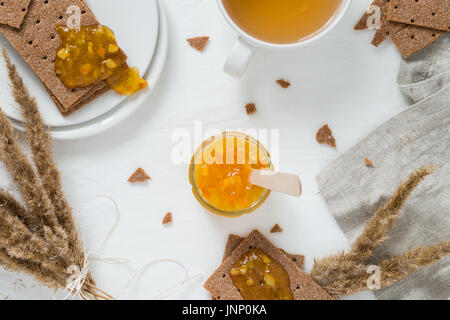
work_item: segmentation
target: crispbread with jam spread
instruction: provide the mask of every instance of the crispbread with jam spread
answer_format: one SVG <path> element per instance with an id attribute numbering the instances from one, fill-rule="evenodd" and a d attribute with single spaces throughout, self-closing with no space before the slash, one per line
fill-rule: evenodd
<path id="1" fill-rule="evenodd" d="M 228 258 L 226 258 L 222 264 L 204 284 L 205 289 L 209 291 L 213 299 L 218 300 L 244 300 L 238 289 L 234 284 L 230 275 L 230 271 L 234 264 L 251 249 L 255 248 L 261 250 L 273 259 L 285 269 L 289 276 L 290 282 L 290 288 L 293 294 L 294 300 L 332 300 L 333 298 L 318 285 L 309 275 L 304 272 L 282 251 L 271 243 L 258 231 L 254 230 L 241 242 Z"/>
<path id="2" fill-rule="evenodd" d="M 80 89 L 69 89 L 63 84 L 56 74 L 54 64 L 57 50 L 61 41 L 55 29 L 56 25 L 65 25 L 68 17 L 66 12 L 68 7 L 72 5 L 79 6 L 81 13 L 81 25 L 97 25 L 98 21 L 87 5 L 84 0 L 34 0 L 29 4 L 28 13 L 24 20 L 20 29 L 16 29 L 4 25 L 0 25 L 0 31 L 25 60 L 28 64 L 38 76 L 63 115 L 67 115 L 77 110 L 83 106 L 108 90 L 109 88 L 105 83 L 101 81 L 89 87 Z"/>
<path id="3" fill-rule="evenodd" d="M 231 234 L 228 238 L 225 250 L 222 261 L 229 257 L 236 248 L 245 238 L 241 237 L 237 235 Z M 301 269 L 303 269 L 304 262 L 304 258 L 306 258 L 302 255 L 298 255 L 290 254 L 285 251 L 281 249 L 280 250 L 284 253 Z"/>

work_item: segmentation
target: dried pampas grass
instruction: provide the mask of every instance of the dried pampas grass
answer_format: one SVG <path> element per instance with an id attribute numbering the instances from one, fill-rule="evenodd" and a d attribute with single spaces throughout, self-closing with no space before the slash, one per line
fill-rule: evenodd
<path id="1" fill-rule="evenodd" d="M 62 191 L 60 173 L 53 159 L 51 138 L 41 118 L 35 98 L 30 96 L 22 78 L 19 75 L 15 67 L 11 62 L 5 51 L 2 52 L 5 60 L 12 88 L 12 92 L 16 102 L 21 106 L 22 113 L 27 123 L 26 134 L 31 147 L 33 157 L 33 161 L 41 178 L 43 189 L 48 195 L 49 199 L 53 206 L 56 217 L 60 225 L 67 233 L 71 245 L 76 246 L 79 252 L 82 247 L 81 243 L 78 239 L 75 226 L 72 217 L 71 209 Z"/>
<path id="2" fill-rule="evenodd" d="M 349 253 L 344 252 L 315 261 L 311 274 L 314 280 L 331 295 L 335 298 L 353 294 L 359 291 L 367 289 L 367 280 L 371 275 L 367 272 L 370 265 L 368 261 L 372 256 L 374 250 L 383 242 L 388 239 L 387 233 L 392 229 L 404 204 L 415 189 L 425 177 L 434 171 L 434 167 L 423 167 L 411 174 L 406 182 L 400 185 L 395 193 L 374 215 L 366 224 L 362 233 L 355 241 Z M 382 261 L 379 265 L 381 272 L 381 287 L 387 287 L 409 276 L 420 268 L 436 262 L 450 253 L 450 240 L 424 248 L 415 248 L 401 255 Z"/>
<path id="3" fill-rule="evenodd" d="M 60 175 L 52 155 L 51 138 L 40 116 L 35 99 L 30 96 L 24 82 L 11 62 L 5 50 L 3 52 L 14 98 L 21 108 L 26 124 L 26 136 L 31 148 L 34 166 L 22 152 L 15 138 L 13 129 L 7 116 L 0 109 L 0 158 L 5 164 L 20 192 L 24 205 L 20 204 L 15 198 L 4 191 L 0 190 L 0 265 L 9 270 L 28 273 L 50 288 L 68 290 L 70 295 L 78 295 L 85 299 L 108 299 L 112 297 L 95 287 L 95 283 L 87 267 L 85 252 L 72 216 L 72 211 L 62 191 Z"/>

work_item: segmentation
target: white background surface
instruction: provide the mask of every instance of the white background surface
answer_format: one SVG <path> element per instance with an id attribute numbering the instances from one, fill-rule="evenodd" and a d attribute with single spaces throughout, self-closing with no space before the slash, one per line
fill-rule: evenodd
<path id="1" fill-rule="evenodd" d="M 320 257 L 348 248 L 347 241 L 331 216 L 318 191 L 315 176 L 325 167 L 382 123 L 406 108 L 407 104 L 396 86 L 396 76 L 401 58 L 394 45 L 389 40 L 378 48 L 370 46 L 372 32 L 355 32 L 352 28 L 369 4 L 368 0 L 355 0 L 341 23 L 325 37 L 308 47 L 289 52 L 258 52 L 251 63 L 248 71 L 242 80 L 233 79 L 222 73 L 222 66 L 236 38 L 235 34 L 222 18 L 213 0 L 165 0 L 170 29 L 169 56 L 164 74 L 152 96 L 131 118 L 114 128 L 98 136 L 78 141 L 55 142 L 56 157 L 63 175 L 64 189 L 77 215 L 87 248 L 107 257 L 123 257 L 131 260 L 127 265 L 108 265 L 93 261 L 92 270 L 100 288 L 115 296 L 119 295 L 131 276 L 145 263 L 158 258 L 172 258 L 184 263 L 192 274 L 202 276 L 191 281 L 178 293 L 171 297 L 177 299 L 209 299 L 203 283 L 220 263 L 227 235 L 233 233 L 245 235 L 256 227 L 284 250 L 306 255 L 306 271 L 311 269 L 314 257 Z M 225 219 L 206 212 L 194 199 L 188 180 L 188 165 L 174 165 L 171 160 L 173 130 L 181 128 L 192 130 L 194 121 L 202 121 L 205 129 L 242 129 L 255 128 L 280 129 L 280 170 L 299 174 L 303 181 L 304 195 L 298 199 L 272 194 L 265 205 L 253 214 L 237 219 Z M 148 270 L 123 297 L 140 299 L 151 298 L 182 278 L 182 271 L 175 266 L 162 264 Z M 54 293 L 25 276 L 2 271 L 0 275 L 0 293 L 12 299 L 32 298 L 37 299 L 52 298 Z M 100 249 L 96 246 L 114 222 L 113 206 L 108 201 L 98 198 L 86 201 L 96 194 L 103 194 L 115 199 L 121 210 L 121 221 L 108 243 Z M 327 122 L 333 130 L 338 144 L 337 150 L 318 145 L 315 140 L 316 130 Z M 138 166 L 142 166 L 154 179 L 148 184 L 133 187 L 125 181 Z M 186 38 L 201 35 L 211 35 L 211 42 L 202 54 L 187 46 Z M 259 112 L 252 116 L 245 115 L 244 104 L 255 101 Z M 167 211 L 174 213 L 174 224 L 164 228 L 160 222 Z M 293 84 L 288 90 L 283 90 L 274 83 L 278 78 L 285 78 Z M 3 167 L 0 172 L 1 186 L 8 188 L 13 187 Z M 285 230 L 282 234 L 270 235 L 269 231 L 275 222 Z"/>

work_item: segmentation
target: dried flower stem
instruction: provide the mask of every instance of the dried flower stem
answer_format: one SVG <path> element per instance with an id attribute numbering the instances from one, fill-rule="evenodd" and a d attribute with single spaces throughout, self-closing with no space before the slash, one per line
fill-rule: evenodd
<path id="1" fill-rule="evenodd" d="M 382 261 L 379 266 L 381 271 L 381 288 L 386 288 L 409 276 L 421 268 L 432 264 L 438 261 L 442 258 L 450 253 L 450 241 L 445 241 L 425 248 L 419 247 L 411 250 L 403 254 L 387 260 Z M 323 288 L 327 291 L 332 292 L 333 297 L 338 298 L 347 295 L 351 295 L 367 289 L 367 283 L 368 279 L 371 275 L 367 273 L 367 266 L 360 265 L 355 271 L 353 275 L 344 279 L 339 279 L 339 286 L 333 285 Z"/>
<path id="2" fill-rule="evenodd" d="M 32 232 L 24 225 L 22 221 L 13 214 L 4 208 L 0 208 L 0 249 L 2 249 L 11 257 L 24 261 L 26 260 L 36 264 L 40 264 L 55 269 L 54 265 L 56 263 L 62 267 L 67 268 L 62 257 L 65 253 L 65 250 L 61 251 L 60 248 L 55 248 L 37 234 Z"/>
<path id="3" fill-rule="evenodd" d="M 0 189 L 0 208 L 4 208 L 7 211 L 12 213 L 18 218 L 32 231 L 40 224 L 40 219 L 35 216 L 30 214 L 14 197 Z"/>
<path id="4" fill-rule="evenodd" d="M 56 218 L 48 196 L 40 189 L 41 184 L 34 172 L 32 166 L 24 154 L 20 150 L 14 138 L 13 129 L 4 112 L 0 110 L 0 156 L 18 186 L 30 212 L 35 216 L 40 218 L 40 220 L 62 238 L 66 237 Z"/>
<path id="5" fill-rule="evenodd" d="M 400 280 L 405 278 L 416 271 L 420 268 L 434 263 L 438 261 L 443 257 L 450 254 L 450 240 L 449 240 L 429 246 L 425 248 L 419 247 L 411 250 L 401 255 L 395 257 L 391 259 L 385 260 L 380 263 L 380 267 L 382 271 L 382 286 L 388 286 L 395 283 Z"/>
<path id="6" fill-rule="evenodd" d="M 78 278 L 77 270 L 83 270 L 85 263 L 85 254 L 72 215 L 72 211 L 62 191 L 60 174 L 52 157 L 51 138 L 41 118 L 35 99 L 30 96 L 24 82 L 4 50 L 2 55 L 5 59 L 15 100 L 21 107 L 23 115 L 26 121 L 26 137 L 30 144 L 35 168 L 20 150 L 15 138 L 11 124 L 4 113 L 0 110 L 0 159 L 4 162 L 14 181 L 18 186 L 25 206 L 23 206 L 10 195 L 0 190 L 0 265 L 10 270 L 24 272 L 30 274 L 49 287 L 57 289 L 75 288 L 83 299 L 108 299 L 112 297 L 95 287 L 95 282 L 89 272 L 85 279 Z"/>
<path id="7" fill-rule="evenodd" d="M 11 63 L 10 59 L 5 49 L 2 52 L 6 64 L 14 98 L 17 103 L 21 106 L 22 113 L 26 121 L 26 132 L 27 138 L 30 144 L 34 162 L 43 185 L 44 189 L 48 195 L 52 204 L 59 223 L 68 235 L 69 239 L 69 243 L 74 249 L 78 256 L 79 261 L 84 255 L 81 242 L 78 235 L 72 216 L 72 210 L 66 199 L 65 195 L 62 191 L 60 173 L 53 159 L 51 138 L 41 118 L 35 98 L 31 97 L 28 90 L 18 72 L 15 65 Z"/>
<path id="8" fill-rule="evenodd" d="M 408 180 L 400 185 L 394 195 L 390 198 L 388 202 L 377 211 L 372 219 L 367 222 L 363 232 L 355 241 L 350 252 L 347 254 L 347 258 L 357 262 L 364 262 L 371 257 L 375 248 L 377 247 L 388 238 L 387 234 L 393 227 L 404 204 L 412 193 L 425 177 L 434 171 L 434 167 L 421 167 L 420 169 L 409 176 Z"/>
<path id="9" fill-rule="evenodd" d="M 348 254 L 343 252 L 316 260 L 310 276 L 331 295 L 336 298 L 355 293 L 362 290 L 367 289 L 367 280 L 370 275 L 367 274 L 368 260 L 377 246 L 387 239 L 387 234 L 394 224 L 402 207 L 415 188 L 422 182 L 425 177 L 433 172 L 435 168 L 423 167 L 411 174 L 406 182 L 400 185 L 396 192 L 387 203 L 376 212 L 373 218 L 366 223 L 363 233 L 358 237 Z M 424 250 L 420 247 L 409 251 L 402 255 L 382 261 L 379 265 L 382 271 L 381 281 L 383 287 L 389 286 L 408 276 L 420 268 L 433 263 L 450 253 L 450 240 L 427 247 Z"/>
<path id="10" fill-rule="evenodd" d="M 31 263 L 31 262 L 18 259 L 14 258 L 7 254 L 4 250 L 0 249 L 0 265 L 7 270 L 14 272 L 22 272 L 30 275 L 34 277 L 39 281 L 48 287 L 56 289 L 63 287 L 65 283 L 67 277 L 63 273 L 59 274 L 59 275 L 43 267 L 39 264 Z M 64 277 L 60 276 L 63 275 Z"/>
<path id="11" fill-rule="evenodd" d="M 327 257 L 323 259 L 316 261 L 311 274 L 317 277 L 326 277 L 326 275 L 331 273 L 336 274 L 352 274 L 355 264 L 365 263 L 369 259 L 372 254 L 374 249 L 381 243 L 387 239 L 387 234 L 395 222 L 399 213 L 408 197 L 424 178 L 424 177 L 432 172 L 432 169 L 423 167 L 411 175 L 406 182 L 401 184 L 393 196 L 389 199 L 385 205 L 378 209 L 373 218 L 366 223 L 363 233 L 357 239 L 353 245 L 351 250 L 348 254 L 341 253 Z"/>

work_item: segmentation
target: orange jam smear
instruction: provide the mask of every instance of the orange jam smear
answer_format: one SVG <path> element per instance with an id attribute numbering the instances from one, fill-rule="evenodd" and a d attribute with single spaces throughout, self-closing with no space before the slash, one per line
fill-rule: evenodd
<path id="1" fill-rule="evenodd" d="M 262 198 L 266 191 L 264 188 L 252 185 L 249 180 L 252 169 L 269 169 L 270 167 L 268 159 L 256 144 L 242 137 L 225 136 L 217 139 L 212 143 L 204 147 L 202 151 L 202 159 L 196 160 L 195 171 L 195 179 L 199 192 L 205 201 L 215 208 L 227 212 L 239 211 L 248 209 Z"/>
<path id="2" fill-rule="evenodd" d="M 293 294 L 290 287 L 290 280 L 287 272 L 282 265 L 278 263 L 260 249 L 251 249 L 237 262 L 235 263 L 230 271 L 230 275 L 234 284 L 239 290 L 242 296 L 246 300 L 293 300 Z"/>
<path id="3" fill-rule="evenodd" d="M 127 57 L 117 44 L 115 36 L 111 29 L 102 25 L 84 26 L 78 29 L 70 29 L 64 26 L 57 26 L 56 29 L 62 41 L 56 55 L 55 68 L 56 73 L 67 88 L 84 88 L 105 80 L 107 81 L 108 85 L 118 93 L 124 95 L 130 95 L 148 86 L 147 81 L 141 78 L 137 69 L 128 67 L 126 63 Z"/>

